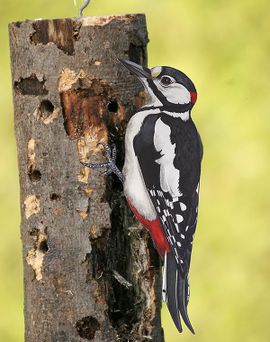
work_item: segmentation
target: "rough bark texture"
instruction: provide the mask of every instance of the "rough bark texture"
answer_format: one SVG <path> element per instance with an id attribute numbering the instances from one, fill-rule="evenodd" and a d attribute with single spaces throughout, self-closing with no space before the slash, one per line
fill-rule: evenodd
<path id="1" fill-rule="evenodd" d="M 85 169 L 78 160 L 95 162 L 104 161 L 102 146 L 96 146 L 100 142 L 116 143 L 118 153 L 117 164 L 122 167 L 124 156 L 123 144 L 125 128 L 129 118 L 143 102 L 143 93 L 140 84 L 117 62 L 116 57 L 129 59 L 139 63 L 147 63 L 146 45 L 148 41 L 144 14 L 119 16 L 27 21 L 10 24 L 10 37 L 16 133 L 18 153 L 21 193 L 21 235 L 23 246 L 25 301 L 25 342 L 75 342 L 84 340 L 101 341 L 163 341 L 163 334 L 160 321 L 161 291 L 160 261 L 145 230 L 134 219 L 124 199 L 120 182 L 113 176 L 104 177 L 101 171 Z"/>

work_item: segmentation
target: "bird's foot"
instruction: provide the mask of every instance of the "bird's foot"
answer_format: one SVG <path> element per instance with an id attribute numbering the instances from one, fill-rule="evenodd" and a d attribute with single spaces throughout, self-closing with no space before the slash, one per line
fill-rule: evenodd
<path id="1" fill-rule="evenodd" d="M 95 169 L 105 168 L 105 172 L 102 174 L 105 176 L 110 174 L 113 173 L 117 176 L 122 183 L 123 183 L 124 179 L 122 172 L 120 171 L 116 165 L 116 147 L 114 143 L 111 150 L 109 145 L 105 143 L 98 143 L 97 146 L 102 145 L 104 149 L 106 158 L 107 158 L 107 162 L 103 163 L 86 163 L 81 161 L 81 164 L 88 168 Z"/>

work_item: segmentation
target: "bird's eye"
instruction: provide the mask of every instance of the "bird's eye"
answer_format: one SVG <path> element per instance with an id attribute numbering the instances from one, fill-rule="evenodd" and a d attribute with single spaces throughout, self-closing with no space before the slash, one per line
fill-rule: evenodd
<path id="1" fill-rule="evenodd" d="M 161 84 L 166 87 L 167 86 L 169 86 L 172 82 L 173 84 L 173 81 L 170 77 L 166 76 L 163 76 L 161 79 Z"/>

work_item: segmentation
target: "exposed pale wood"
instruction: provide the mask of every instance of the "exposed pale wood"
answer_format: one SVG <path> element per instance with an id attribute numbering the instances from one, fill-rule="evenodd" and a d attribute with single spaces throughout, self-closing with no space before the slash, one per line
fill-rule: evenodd
<path id="1" fill-rule="evenodd" d="M 161 279 L 159 259 L 145 230 L 140 227 L 129 210 L 122 194 L 122 186 L 114 176 L 103 177 L 102 171 L 91 171 L 83 167 L 79 161 L 104 161 L 101 146 L 97 146 L 98 141 L 116 142 L 118 153 L 118 166 L 122 167 L 124 155 L 123 141 L 126 124 L 130 116 L 143 101 L 140 84 L 117 62 L 116 57 L 129 59 L 139 63 L 147 63 L 146 45 L 148 41 L 144 14 L 74 19 L 40 20 L 14 23 L 9 25 L 12 69 L 16 136 L 17 140 L 21 195 L 21 233 L 23 248 L 25 299 L 25 342 L 72 342 L 85 340 L 102 341 L 146 341 L 163 342 L 163 334 L 160 321 Z"/>

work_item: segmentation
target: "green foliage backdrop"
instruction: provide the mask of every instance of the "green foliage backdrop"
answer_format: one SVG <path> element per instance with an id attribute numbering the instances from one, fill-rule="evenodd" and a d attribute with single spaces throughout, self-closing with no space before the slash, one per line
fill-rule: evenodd
<path id="1" fill-rule="evenodd" d="M 113 0 L 92 0 L 91 6 L 85 11 L 85 15 L 99 15 L 117 13 L 146 12 L 150 39 L 149 50 L 149 66 L 170 65 L 185 71 L 195 82 L 199 95 L 193 116 L 201 133 L 205 147 L 198 228 L 195 241 L 191 273 L 191 299 L 189 307 L 190 316 L 197 333 L 194 338 L 187 330 L 180 336 L 176 331 L 166 309 L 162 310 L 166 342 L 184 341 L 253 342 L 270 342 L 270 327 L 268 322 L 270 315 L 270 245 L 269 230 L 270 212 L 269 208 L 270 140 L 269 95 L 270 57 L 269 1 L 263 0 Z M 21 249 L 19 227 L 19 190 L 13 120 L 7 26 L 8 22 L 34 18 L 74 17 L 78 13 L 71 0 L 45 1 L 16 0 L 10 1 L 0 0 L 0 155 L 0 216 L 1 220 L 0 261 L 0 342 L 23 342 L 23 299 Z"/>

